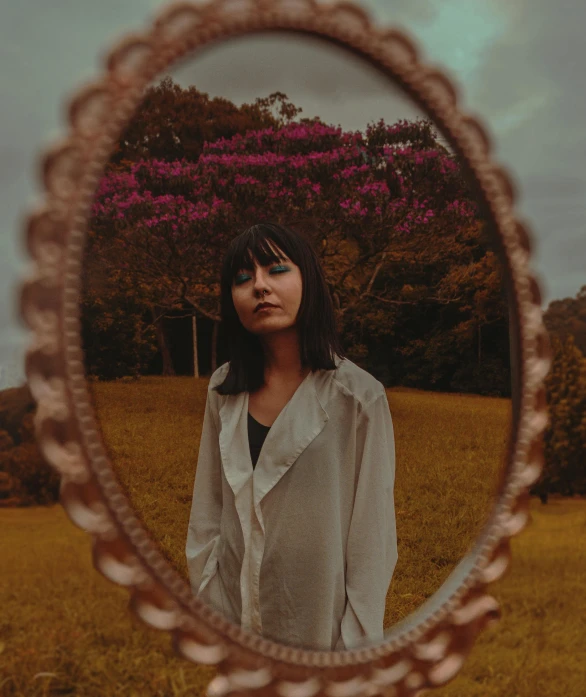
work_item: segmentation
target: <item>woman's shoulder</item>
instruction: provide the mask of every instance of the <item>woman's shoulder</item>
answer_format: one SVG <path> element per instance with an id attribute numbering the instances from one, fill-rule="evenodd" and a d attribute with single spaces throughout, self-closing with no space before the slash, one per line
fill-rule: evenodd
<path id="1" fill-rule="evenodd" d="M 223 382 L 227 375 L 230 367 L 230 362 L 228 361 L 217 368 L 212 374 L 209 381 L 208 390 L 211 390 L 215 387 Z"/>
<path id="2" fill-rule="evenodd" d="M 386 392 L 383 384 L 367 371 L 356 364 L 348 358 L 344 358 L 338 365 L 335 371 L 333 378 L 343 391 L 352 395 L 364 407 L 371 403 L 372 401 Z"/>

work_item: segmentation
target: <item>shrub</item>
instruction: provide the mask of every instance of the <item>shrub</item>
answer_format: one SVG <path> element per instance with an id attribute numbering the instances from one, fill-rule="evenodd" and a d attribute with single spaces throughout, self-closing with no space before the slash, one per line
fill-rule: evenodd
<path id="1" fill-rule="evenodd" d="M 553 359 L 552 366 L 545 382 L 547 400 L 549 408 L 549 423 L 544 434 L 544 451 L 545 465 L 540 479 L 531 491 L 543 497 L 552 493 L 559 493 L 563 495 L 586 494 L 586 459 L 584 455 L 586 451 L 586 361 L 570 334 L 563 342 L 553 334 L 552 339 Z"/>
<path id="2" fill-rule="evenodd" d="M 56 502 L 59 497 L 60 476 L 44 459 L 35 443 L 23 443 L 0 455 L 0 469 L 9 473 L 13 479 L 12 494 L 18 498 L 20 505 L 46 505 Z"/>
<path id="3" fill-rule="evenodd" d="M 59 496 L 60 476 L 44 459 L 36 443 L 34 431 L 34 418 L 35 404 L 27 384 L 17 388 L 11 388 L 0 392 L 0 472 L 8 473 L 11 481 L 10 499 L 16 505 L 44 505 L 56 502 Z"/>

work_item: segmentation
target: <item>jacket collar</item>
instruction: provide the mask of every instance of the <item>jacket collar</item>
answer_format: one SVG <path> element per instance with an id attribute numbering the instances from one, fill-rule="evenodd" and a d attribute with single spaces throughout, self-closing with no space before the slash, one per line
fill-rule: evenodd
<path id="1" fill-rule="evenodd" d="M 252 478 L 253 502 L 262 525 L 260 513 L 260 502 L 278 482 L 307 447 L 323 429 L 330 416 L 324 407 L 326 392 L 334 371 L 319 370 L 308 374 L 278 416 L 267 435 L 254 470 L 250 454 L 248 436 L 248 392 L 227 396 L 219 410 L 220 427 L 219 442 L 224 474 L 236 498 Z M 336 367 L 343 360 L 336 356 Z"/>

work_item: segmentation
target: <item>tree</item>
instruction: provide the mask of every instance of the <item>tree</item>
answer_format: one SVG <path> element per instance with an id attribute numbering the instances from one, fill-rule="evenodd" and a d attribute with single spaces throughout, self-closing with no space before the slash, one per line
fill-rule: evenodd
<path id="1" fill-rule="evenodd" d="M 8 498 L 0 498 L 0 505 L 15 506 L 48 505 L 59 500 L 60 474 L 46 462 L 37 445 L 35 437 L 34 416 L 36 405 L 27 383 L 21 386 L 0 391 L 0 480 L 4 484 L 2 494 L 8 494 Z"/>
<path id="2" fill-rule="evenodd" d="M 544 469 L 540 479 L 531 492 L 545 499 L 547 494 L 558 493 L 563 495 L 586 494 L 586 460 L 584 456 L 586 449 L 586 360 L 575 344 L 572 335 L 568 336 L 563 343 L 555 334 L 551 339 L 553 354 L 552 368 L 545 381 L 547 399 L 549 411 L 549 423 L 544 434 Z"/>
<path id="3" fill-rule="evenodd" d="M 544 313 L 544 323 L 549 333 L 557 335 L 562 341 L 569 335 L 572 335 L 577 346 L 584 355 L 586 355 L 586 285 L 581 287 L 575 298 L 566 298 L 552 301 Z"/>
<path id="4" fill-rule="evenodd" d="M 417 228 L 427 228 L 432 218 L 440 218 L 442 230 L 456 229 L 475 212 L 469 201 L 448 198 L 448 186 L 458 196 L 454 163 L 436 150 L 419 151 L 413 145 L 401 146 L 400 141 L 414 142 L 419 132 L 422 147 L 429 143 L 429 124 L 402 123 L 386 128 L 387 143 L 381 141 L 382 125 L 377 126 L 377 139 L 357 133 L 346 133 L 320 123 L 301 125 L 293 123 L 279 130 L 265 129 L 206 144 L 198 163 L 152 161 L 135 163 L 129 173 L 111 174 L 103 180 L 94 203 L 92 227 L 98 245 L 93 249 L 158 292 L 162 304 L 188 301 L 200 314 L 219 320 L 217 285 L 217 261 L 237 230 L 255 222 L 259 217 L 285 220 L 314 230 L 314 241 L 322 256 L 341 315 L 372 300 L 369 293 L 388 256 L 406 252 Z"/>
<path id="5" fill-rule="evenodd" d="M 413 381 L 475 389 L 489 375 L 506 376 L 502 357 L 508 353 L 508 325 L 496 260 L 482 240 L 483 226 L 457 160 L 439 143 L 430 121 L 402 122 L 388 126 L 382 121 L 369 126 L 365 134 L 334 128 L 316 120 L 289 121 L 299 111 L 280 92 L 252 105 L 268 111 L 280 102 L 280 126 L 247 131 L 205 143 L 196 163 L 186 158 L 175 162 L 150 159 L 133 163 L 127 170 L 111 170 L 102 182 L 95 201 L 92 222 L 92 253 L 104 268 L 116 268 L 147 289 L 160 318 L 166 310 L 189 307 L 199 315 L 219 323 L 219 293 L 218 262 L 234 234 L 261 218 L 280 220 L 307 233 L 320 253 L 336 308 L 340 329 L 355 347 L 356 355 L 373 349 L 364 344 L 364 333 L 382 345 L 382 337 L 403 347 L 402 361 Z"/>
<path id="6" fill-rule="evenodd" d="M 204 143 L 223 138 L 230 138 L 239 133 L 282 125 L 302 110 L 289 103 L 286 95 L 276 92 L 263 99 L 258 98 L 254 104 L 244 104 L 239 107 L 228 100 L 220 97 L 210 98 L 208 94 L 201 92 L 194 86 L 183 88 L 168 75 L 158 85 L 147 88 L 140 104 L 125 128 L 110 159 L 110 169 L 122 165 L 123 170 L 128 168 L 128 163 L 146 159 L 169 161 L 184 159 L 195 163 L 203 150 Z M 278 102 L 278 116 L 273 115 L 272 110 Z"/>
<path id="7" fill-rule="evenodd" d="M 156 353 L 158 340 L 161 348 L 161 339 L 158 335 L 158 318 L 147 288 L 137 287 L 130 276 L 115 268 L 110 268 L 107 273 L 90 253 L 85 268 L 81 307 L 81 330 L 86 369 L 89 374 L 105 379 L 112 379 L 127 376 L 137 377 L 145 372 L 149 362 Z"/>

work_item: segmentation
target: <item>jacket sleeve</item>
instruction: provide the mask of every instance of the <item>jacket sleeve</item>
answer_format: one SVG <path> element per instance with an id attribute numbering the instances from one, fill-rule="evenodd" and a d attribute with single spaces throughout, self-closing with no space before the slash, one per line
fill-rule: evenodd
<path id="1" fill-rule="evenodd" d="M 384 391 L 366 407 L 359 418 L 357 428 L 356 449 L 357 482 L 346 552 L 346 605 L 341 624 L 341 636 L 336 649 L 348 649 L 383 641 L 386 597 L 398 557 L 394 500 L 395 458 L 394 431 L 386 393 Z"/>
<path id="2" fill-rule="evenodd" d="M 186 548 L 187 565 L 192 592 L 196 595 L 202 591 L 216 571 L 218 546 L 220 538 L 220 525 L 222 510 L 222 494 L 221 461 L 218 430 L 215 410 L 216 396 L 214 392 L 208 389 L 200 442 L 187 535 Z"/>

